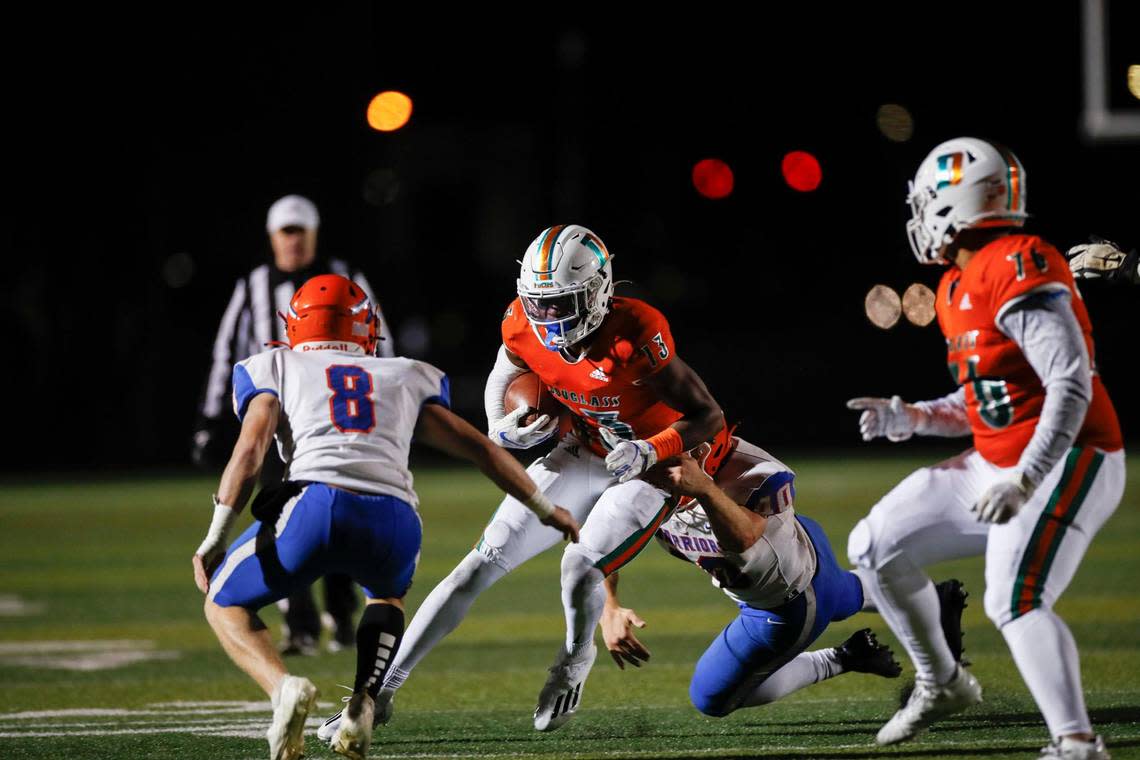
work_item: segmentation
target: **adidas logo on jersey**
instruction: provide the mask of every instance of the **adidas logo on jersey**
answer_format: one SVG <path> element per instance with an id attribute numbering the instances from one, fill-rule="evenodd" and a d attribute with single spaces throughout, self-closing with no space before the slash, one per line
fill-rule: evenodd
<path id="1" fill-rule="evenodd" d="M 610 382 L 610 377 L 605 374 L 600 368 L 596 368 L 590 373 L 589 377 L 599 380 L 603 382 Z"/>
<path id="2" fill-rule="evenodd" d="M 959 307 L 960 310 L 972 310 L 972 304 L 970 300 L 970 295 L 967 291 L 963 296 L 960 302 Z"/>

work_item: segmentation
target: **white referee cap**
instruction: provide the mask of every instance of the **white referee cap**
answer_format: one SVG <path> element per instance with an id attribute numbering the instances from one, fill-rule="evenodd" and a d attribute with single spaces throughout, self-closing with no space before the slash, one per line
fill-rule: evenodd
<path id="1" fill-rule="evenodd" d="M 272 204 L 268 211 L 266 225 L 267 232 L 271 234 L 286 227 L 295 226 L 307 229 L 316 229 L 319 225 L 319 214 L 315 205 L 308 199 L 302 196 L 293 194 L 282 197 Z"/>

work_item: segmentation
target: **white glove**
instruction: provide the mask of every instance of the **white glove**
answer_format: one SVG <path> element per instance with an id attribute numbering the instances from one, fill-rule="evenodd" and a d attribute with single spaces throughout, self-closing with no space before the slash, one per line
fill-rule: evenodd
<path id="1" fill-rule="evenodd" d="M 882 398 L 862 397 L 851 399 L 845 403 L 848 409 L 863 410 L 858 423 L 864 441 L 869 441 L 877 437 L 885 436 L 892 442 L 904 441 L 911 437 L 923 415 L 921 411 L 903 401 L 897 394 L 889 399 Z"/>
<path id="2" fill-rule="evenodd" d="M 488 434 L 492 441 L 504 448 L 525 449 L 538 445 L 555 435 L 559 425 L 558 419 L 545 414 L 539 416 L 534 422 L 524 427 L 519 427 L 519 419 L 531 410 L 525 407 L 520 407 L 501 418 L 490 427 Z"/>
<path id="3" fill-rule="evenodd" d="M 1003 479 L 991 485 L 971 508 L 980 522 L 1004 524 L 1016 516 L 1033 491 L 1032 485 L 1023 475 L 1013 479 Z"/>
<path id="4" fill-rule="evenodd" d="M 630 441 L 622 439 L 605 427 L 599 429 L 603 439 L 612 450 L 605 459 L 606 468 L 613 475 L 618 477 L 620 483 L 624 483 L 644 473 L 657 462 L 657 453 L 653 445 L 644 440 L 638 440 Z"/>
<path id="5" fill-rule="evenodd" d="M 1112 241 L 1100 241 L 1071 247 L 1066 253 L 1071 271 L 1076 279 L 1114 279 L 1119 278 L 1135 280 L 1136 273 L 1131 270 L 1136 268 L 1136 261 L 1132 261 L 1128 271 L 1122 271 L 1130 255 L 1119 249 Z"/>

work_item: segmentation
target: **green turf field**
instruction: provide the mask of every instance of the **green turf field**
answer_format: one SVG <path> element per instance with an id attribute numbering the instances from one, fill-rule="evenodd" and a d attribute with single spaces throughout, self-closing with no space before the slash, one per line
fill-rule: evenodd
<path id="1" fill-rule="evenodd" d="M 716 757 L 759 756 L 841 758 L 886 755 L 933 757 L 1031 757 L 1046 740 L 1045 729 L 998 636 L 983 615 L 981 560 L 936 567 L 934 577 L 960 576 L 973 594 L 965 619 L 967 654 L 985 690 L 986 704 L 938 726 L 915 743 L 884 753 L 871 746 L 873 733 L 895 708 L 899 681 L 849 674 L 800 692 L 781 703 L 715 720 L 700 715 L 687 703 L 687 685 L 695 660 L 736 609 L 703 575 L 651 544 L 623 574 L 623 600 L 649 621 L 642 637 L 655 655 L 646 668 L 621 672 L 600 654 L 577 718 L 558 732 L 542 736 L 531 729 L 533 703 L 562 634 L 557 550 L 518 570 L 481 598 L 464 624 L 417 669 L 397 699 L 395 720 L 377 733 L 373 755 L 411 757 Z M 208 524 L 213 481 L 200 478 L 73 482 L 61 477 L 52 482 L 9 484 L 0 491 L 0 758 L 263 758 L 269 711 L 261 692 L 225 658 L 201 616 L 201 598 L 192 581 L 189 558 Z M 1079 642 L 1090 711 L 1118 759 L 1140 755 L 1140 465 L 1134 461 L 1124 503 L 1099 537 L 1060 607 Z M 409 602 L 410 610 L 469 548 L 498 500 L 492 487 L 467 470 L 428 471 L 418 475 L 426 544 Z M 882 492 L 922 461 L 914 459 L 790 459 L 797 469 L 798 508 L 823 523 L 842 557 L 848 530 Z M 345 692 L 335 685 L 353 681 L 354 655 L 342 653 L 290 661 L 294 671 L 312 678 L 322 692 L 317 725 Z M 867 624 L 894 644 L 878 617 L 863 614 L 825 631 L 818 645 L 833 645 Z M 310 737 L 309 757 L 335 757 Z M 280 616 L 271 609 L 263 617 L 276 629 Z"/>

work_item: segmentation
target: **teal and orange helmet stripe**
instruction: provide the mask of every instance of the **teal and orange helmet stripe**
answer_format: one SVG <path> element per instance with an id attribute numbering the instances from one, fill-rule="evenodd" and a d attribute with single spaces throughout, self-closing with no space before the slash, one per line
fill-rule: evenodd
<path id="1" fill-rule="evenodd" d="M 539 280 L 548 281 L 552 279 L 553 267 L 552 263 L 555 244 L 565 225 L 557 225 L 547 229 L 544 233 L 538 246 L 537 259 L 533 265 Z"/>
<path id="2" fill-rule="evenodd" d="M 594 563 L 595 567 L 599 569 L 607 576 L 619 569 L 637 556 L 656 532 L 662 523 L 674 509 L 675 501 L 671 499 L 665 502 L 659 511 L 650 522 L 648 526 L 632 534 L 613 551 Z"/>
<path id="3" fill-rule="evenodd" d="M 1007 167 L 1007 209 L 1013 212 L 1021 212 L 1023 189 L 1023 169 L 1019 161 L 1013 153 L 1004 147 L 995 145 Z"/>
<path id="4" fill-rule="evenodd" d="M 962 178 L 964 155 L 960 152 L 937 157 L 936 189 L 940 190 L 945 187 L 959 184 Z"/>
<path id="5" fill-rule="evenodd" d="M 1069 451 L 1060 480 L 1038 520 L 1023 555 L 1013 587 L 1010 607 L 1013 617 L 1017 618 L 1039 607 L 1046 580 L 1057 552 L 1068 528 L 1074 521 L 1083 503 L 1104 459 L 1104 454 L 1091 447 L 1074 447 Z"/>
<path id="6" fill-rule="evenodd" d="M 608 251 L 600 239 L 591 234 L 586 234 L 583 240 L 583 244 L 587 247 L 594 253 L 598 260 L 599 268 L 605 266 L 609 259 Z"/>

